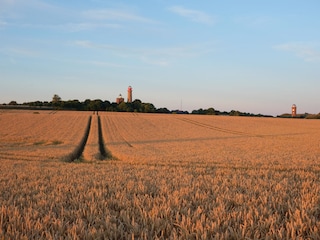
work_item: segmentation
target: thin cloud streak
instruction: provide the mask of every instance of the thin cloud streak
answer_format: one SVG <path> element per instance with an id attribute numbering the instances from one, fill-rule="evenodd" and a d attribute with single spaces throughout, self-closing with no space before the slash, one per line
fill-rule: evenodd
<path id="1" fill-rule="evenodd" d="M 97 61 L 90 61 L 86 63 L 97 66 L 110 67 L 115 68 L 113 67 L 120 68 L 129 68 L 129 67 L 125 65 L 117 64 L 109 62 Z"/>
<path id="2" fill-rule="evenodd" d="M 22 23 L 24 24 L 20 24 L 14 23 L 16 24 L 10 24 L 12 26 L 23 28 L 38 29 L 48 29 L 61 31 L 72 32 L 77 32 L 94 30 L 104 28 L 113 29 L 117 29 L 122 28 L 122 25 L 118 24 L 98 23 L 80 22 L 82 23 L 69 23 L 53 25 L 51 24 L 46 25 L 46 24 L 28 24 Z M 1 21 L 0 23 L 0 30 L 1 28 Z M 9 24 L 6 24 L 3 28 L 7 25 Z"/>
<path id="3" fill-rule="evenodd" d="M 213 44 L 211 43 L 204 43 L 198 44 L 179 47 L 161 48 L 131 48 L 114 45 L 102 44 L 98 44 L 88 41 L 79 40 L 74 42 L 73 41 L 73 45 L 80 47 L 111 51 L 114 54 L 120 57 L 125 58 L 129 58 L 129 57 L 138 59 L 143 62 L 153 65 L 161 66 L 165 67 L 170 65 L 170 63 L 179 59 L 191 58 L 211 53 L 214 51 Z"/>
<path id="4" fill-rule="evenodd" d="M 234 22 L 237 24 L 246 25 L 244 26 L 251 27 L 264 27 L 268 25 L 273 23 L 275 19 L 268 16 L 257 16 L 253 15 L 251 16 L 239 16 L 234 19 Z"/>
<path id="5" fill-rule="evenodd" d="M 106 20 L 125 21 L 131 21 L 147 23 L 156 23 L 154 20 L 147 18 L 141 16 L 127 10 L 113 9 L 99 9 L 97 10 L 89 10 L 84 12 L 83 15 L 88 18 L 92 19 L 101 20 Z"/>
<path id="6" fill-rule="evenodd" d="M 74 45 L 86 48 L 104 49 L 108 50 L 119 51 L 124 51 L 130 53 L 144 53 L 148 55 L 165 55 L 175 57 L 189 57 L 201 55 L 210 53 L 214 51 L 213 44 L 211 43 L 201 43 L 192 45 L 188 45 L 179 47 L 159 48 L 133 48 L 123 47 L 115 45 L 105 44 L 97 44 L 90 41 L 82 40 L 78 40 L 73 42 Z"/>
<path id="7" fill-rule="evenodd" d="M 181 6 L 174 6 L 169 8 L 170 11 L 178 15 L 186 18 L 194 22 L 196 22 L 211 25 L 215 23 L 215 21 L 213 17 L 201 11 L 189 9 L 185 8 Z"/>
<path id="8" fill-rule="evenodd" d="M 287 43 L 274 46 L 274 49 L 290 52 L 294 53 L 295 55 L 303 59 L 304 61 L 309 62 L 320 61 L 320 51 L 315 49 L 315 48 L 314 44 L 306 43 L 297 43 L 291 42 L 293 43 Z"/>
<path id="9" fill-rule="evenodd" d="M 27 0 L 29 1 L 21 0 L 2 0 L 2 2 L 1 2 L 4 8 L 9 8 L 16 7 L 23 8 L 23 9 L 27 7 L 28 8 L 30 8 L 42 10 L 58 10 L 58 8 L 57 7 L 53 5 L 40 0 Z"/>
<path id="10" fill-rule="evenodd" d="M 5 21 L 0 20 L 0 29 L 3 28 L 4 28 L 9 24 Z"/>
<path id="11" fill-rule="evenodd" d="M 105 19 L 100 19 L 101 17 L 98 12 L 94 11 L 91 12 L 92 16 L 91 17 L 86 13 L 90 13 L 90 11 L 86 11 L 78 12 L 74 10 L 68 10 L 64 8 L 46 3 L 40 0 L 31 0 L 27 2 L 22 0 L 6 0 L 5 5 L 6 8 L 2 17 L 4 19 L 0 19 L 0 29 L 8 26 L 13 27 L 58 30 L 72 32 L 76 32 L 92 30 L 104 28 L 108 28 L 117 29 L 122 27 L 122 25 L 113 21 L 112 22 L 100 21 Z M 39 10 L 41 15 L 42 14 L 49 17 L 47 22 L 45 18 L 42 22 L 36 21 L 20 21 L 24 18 L 22 13 L 23 11 Z M 123 12 L 122 17 L 132 21 L 134 19 L 139 19 L 139 16 L 131 15 L 127 14 L 127 17 Z M 51 19 L 55 19 L 54 17 L 59 15 L 60 17 L 56 19 L 56 23 L 52 22 Z M 7 19 L 14 20 L 9 23 Z M 120 12 L 118 12 L 119 18 L 120 20 Z M 142 17 L 140 19 L 142 22 Z M 96 14 L 96 17 L 93 16 Z M 115 13 L 112 15 L 116 15 Z"/>
<path id="12" fill-rule="evenodd" d="M 87 48 L 102 50 L 110 51 L 111 52 L 115 55 L 122 58 L 133 58 L 145 63 L 152 65 L 155 65 L 164 67 L 169 65 L 168 55 L 166 55 L 163 51 L 159 50 L 142 49 L 134 48 L 123 47 L 114 45 L 100 44 L 96 44 L 89 41 L 75 41 L 73 44 L 80 47 Z M 102 65 L 106 63 L 93 61 L 92 63 L 96 65 Z M 119 65 L 118 65 L 115 67 L 124 67 Z"/>
<path id="13" fill-rule="evenodd" d="M 26 49 L 18 48 L 14 47 L 16 48 L 8 48 L 0 50 L 0 52 L 5 52 L 9 55 L 14 55 L 24 57 L 38 57 L 40 54 L 37 52 L 32 50 Z"/>
<path id="14" fill-rule="evenodd" d="M 144 24 L 159 24 L 159 22 L 143 16 L 127 8 L 121 9 L 108 8 L 104 9 L 94 9 L 77 12 L 78 11 L 72 11 L 56 6 L 44 2 L 39 0 L 31 0 L 27 3 L 21 0 L 13 0 L 11 1 L 7 0 L 4 4 L 4 11 L 0 20 L 0 29 L 6 28 L 8 26 L 15 27 L 47 29 L 67 31 L 72 32 L 76 32 L 106 28 L 118 29 L 123 27 L 124 22 L 126 23 L 130 23 L 134 22 Z M 19 20 L 23 19 L 21 12 L 28 10 L 35 10 L 35 9 L 47 16 L 60 16 L 60 17 L 55 24 L 51 21 L 47 22 L 45 20 L 40 23 L 39 21 L 33 22 L 32 21 L 22 22 Z M 10 25 L 7 19 L 14 19 L 17 21 L 10 21 Z M 52 17 L 47 19 L 54 19 Z"/>
<path id="15" fill-rule="evenodd" d="M 90 41 L 82 40 L 76 40 L 78 41 L 73 42 L 74 45 L 86 48 L 99 49 L 118 51 L 125 51 L 127 52 L 131 50 L 128 48 L 119 47 L 114 45 L 102 44 L 97 44 Z M 130 51 L 135 51 L 133 50 L 132 50 Z"/>
<path id="16" fill-rule="evenodd" d="M 93 23 L 88 23 L 82 22 L 84 23 L 69 23 L 61 25 L 53 26 L 51 27 L 60 29 L 71 32 L 76 32 L 92 30 L 100 28 L 107 28 L 116 29 L 121 28 L 121 25 L 117 24 L 113 24 L 105 23 L 101 24 Z"/>

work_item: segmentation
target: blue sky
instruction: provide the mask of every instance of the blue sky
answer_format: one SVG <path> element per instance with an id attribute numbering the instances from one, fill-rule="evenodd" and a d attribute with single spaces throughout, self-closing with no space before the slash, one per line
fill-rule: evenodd
<path id="1" fill-rule="evenodd" d="M 223 111 L 235 110 L 275 115 L 290 111 L 291 105 L 296 104 L 299 112 L 320 113 L 320 32 L 319 1 L 274 0 L 264 1 L 253 0 L 199 1 L 152 0 L 146 1 L 116 1 L 94 0 L 81 1 L 35 0 L 0 0 L 0 103 L 7 103 L 14 100 L 20 103 L 37 100 L 44 101 L 51 101 L 53 95 L 58 94 L 63 100 L 78 99 L 82 102 L 86 99 L 99 99 L 113 101 L 121 93 L 125 96 L 128 85 L 133 86 L 133 98 L 152 103 L 157 107 L 188 110 L 211 107 Z"/>

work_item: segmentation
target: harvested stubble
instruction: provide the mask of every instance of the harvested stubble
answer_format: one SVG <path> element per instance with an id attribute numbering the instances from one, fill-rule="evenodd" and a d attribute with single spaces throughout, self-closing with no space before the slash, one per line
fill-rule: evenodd
<path id="1" fill-rule="evenodd" d="M 120 160 L 97 162 L 93 164 L 82 163 L 36 162 L 2 160 L 0 187 L 3 193 L 0 197 L 0 237 L 26 239 L 34 238 L 53 239 L 61 238 L 84 239 L 104 238 L 109 239 L 304 239 L 319 239 L 320 223 L 320 193 L 319 127 L 320 122 L 316 121 L 200 116 L 172 116 L 133 114 L 100 113 L 105 145 Z"/>

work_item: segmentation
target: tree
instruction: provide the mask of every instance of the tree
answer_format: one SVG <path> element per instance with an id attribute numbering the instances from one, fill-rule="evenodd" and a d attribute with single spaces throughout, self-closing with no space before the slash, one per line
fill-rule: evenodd
<path id="1" fill-rule="evenodd" d="M 94 100 L 89 103 L 88 110 L 99 111 L 103 110 L 103 105 L 102 107 L 103 103 L 102 100 L 98 99 L 97 99 L 95 100 Z"/>
<path id="2" fill-rule="evenodd" d="M 60 96 L 56 94 L 55 93 L 52 99 L 52 102 L 55 103 L 62 101 L 61 100 Z"/>
<path id="3" fill-rule="evenodd" d="M 193 110 L 192 113 L 193 114 L 205 114 L 205 110 L 204 110 L 201 108 L 197 110 Z"/>
<path id="4" fill-rule="evenodd" d="M 137 99 L 136 99 L 132 102 L 133 110 L 136 112 L 142 112 L 141 105 L 142 107 L 142 103 L 141 100 Z"/>
<path id="5" fill-rule="evenodd" d="M 117 111 L 118 105 L 116 102 L 112 102 L 112 104 L 111 102 L 109 106 L 107 106 L 106 111 L 110 111 L 114 112 Z"/>
<path id="6" fill-rule="evenodd" d="M 228 114 L 231 116 L 241 116 L 241 113 L 239 111 L 233 110 Z"/>
<path id="7" fill-rule="evenodd" d="M 117 109 L 118 107 L 118 111 L 123 112 L 127 112 L 128 111 L 128 107 L 126 103 L 127 102 L 122 102 L 118 105 Z"/>
<path id="8" fill-rule="evenodd" d="M 106 110 L 110 108 L 111 107 L 111 103 L 110 102 L 106 100 L 106 102 L 105 100 L 102 104 L 102 110 Z"/>
<path id="9" fill-rule="evenodd" d="M 170 113 L 170 111 L 166 108 L 160 108 L 155 110 L 157 111 L 155 112 L 160 113 Z"/>
<path id="10" fill-rule="evenodd" d="M 76 99 L 74 100 L 69 100 L 65 102 L 64 101 L 64 106 L 65 108 L 70 109 L 81 110 L 82 105 L 81 104 L 78 99 L 77 101 Z"/>
<path id="11" fill-rule="evenodd" d="M 61 97 L 60 99 L 59 95 L 55 94 L 54 95 L 52 99 L 52 105 L 57 108 L 61 107 Z"/>
<path id="12" fill-rule="evenodd" d="M 143 103 L 142 106 L 142 111 L 146 113 L 154 113 L 156 109 L 152 103 Z"/>
<path id="13" fill-rule="evenodd" d="M 209 115 L 215 115 L 215 109 L 211 107 L 212 108 L 208 108 L 206 114 Z"/>
<path id="14" fill-rule="evenodd" d="M 9 105 L 17 105 L 17 102 L 15 101 L 11 101 L 10 100 Z"/>

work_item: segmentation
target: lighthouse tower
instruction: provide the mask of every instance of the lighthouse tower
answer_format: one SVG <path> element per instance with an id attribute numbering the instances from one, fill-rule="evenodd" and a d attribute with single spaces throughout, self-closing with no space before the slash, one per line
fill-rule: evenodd
<path id="1" fill-rule="evenodd" d="M 130 86 L 129 85 L 128 90 L 127 102 L 130 103 L 132 102 L 132 87 Z"/>
<path id="2" fill-rule="evenodd" d="M 295 104 L 293 104 L 292 107 L 292 117 L 296 117 L 297 113 L 297 108 Z"/>

